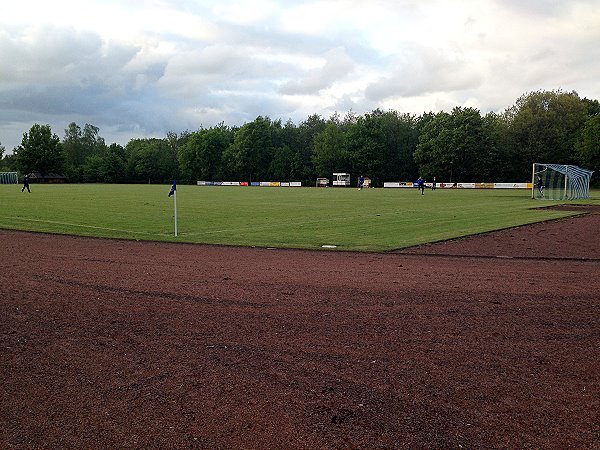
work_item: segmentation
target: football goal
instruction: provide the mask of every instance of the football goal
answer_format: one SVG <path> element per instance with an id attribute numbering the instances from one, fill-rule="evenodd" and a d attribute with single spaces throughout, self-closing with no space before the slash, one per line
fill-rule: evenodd
<path id="1" fill-rule="evenodd" d="M 590 181 L 593 171 L 588 170 L 572 165 L 550 164 L 534 163 L 532 177 L 532 199 L 561 200 L 571 200 L 583 198 L 589 198 L 589 189 Z"/>
<path id="2" fill-rule="evenodd" d="M 18 179 L 17 172 L 0 172 L 0 184 L 18 184 Z"/>

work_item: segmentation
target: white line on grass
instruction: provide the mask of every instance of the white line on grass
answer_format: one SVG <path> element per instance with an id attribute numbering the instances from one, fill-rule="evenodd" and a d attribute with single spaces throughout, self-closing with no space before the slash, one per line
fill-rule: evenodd
<path id="1" fill-rule="evenodd" d="M 71 223 L 67 222 L 57 221 L 38 219 L 34 219 L 22 217 L 7 217 L 7 219 L 13 219 L 25 222 L 36 222 L 75 227 L 84 228 L 103 230 L 112 231 L 131 234 L 135 234 L 155 236 L 166 236 L 171 234 L 169 233 L 151 233 L 142 231 L 138 231 L 126 230 L 115 228 L 104 227 L 89 225 Z"/>

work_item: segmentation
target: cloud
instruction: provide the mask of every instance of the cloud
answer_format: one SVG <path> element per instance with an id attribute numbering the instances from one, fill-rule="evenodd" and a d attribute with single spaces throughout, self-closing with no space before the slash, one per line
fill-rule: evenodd
<path id="1" fill-rule="evenodd" d="M 433 93 L 458 91 L 469 88 L 476 88 L 482 83 L 482 76 L 474 65 L 459 56 L 448 55 L 439 50 L 423 48 L 417 45 L 402 57 L 395 61 L 387 76 L 382 77 L 367 87 L 365 93 L 368 99 L 375 102 L 396 97 L 414 97 Z"/>
<path id="2" fill-rule="evenodd" d="M 558 0 L 496 0 L 501 7 L 510 9 L 520 14 L 532 15 L 539 17 L 563 17 L 573 9 L 580 5 L 586 6 L 593 6 L 598 4 L 595 0 L 572 0 L 568 1 Z"/>
<path id="3" fill-rule="evenodd" d="M 279 90 L 279 92 L 286 95 L 309 94 L 317 94 L 322 90 L 327 88 L 337 81 L 342 80 L 350 74 L 354 67 L 354 63 L 342 46 L 328 51 L 323 55 L 324 63 L 322 67 L 308 71 L 303 78 L 290 80 L 283 84 Z"/>
<path id="4" fill-rule="evenodd" d="M 238 126 L 261 115 L 299 122 L 314 113 L 326 116 L 338 111 L 343 116 L 350 108 L 359 115 L 376 108 L 393 109 L 410 113 L 468 105 L 487 111 L 510 107 L 525 92 L 541 89 L 575 90 L 591 99 L 600 97 L 596 74 L 600 73 L 600 11 L 595 0 L 554 1 L 550 0 L 477 2 L 469 0 L 423 2 L 415 0 L 303 0 L 285 3 L 274 0 L 142 0 L 135 2 L 85 0 L 85 6 L 74 7 L 71 0 L 45 2 L 24 0 L 0 6 L 0 142 L 8 148 L 19 145 L 22 135 L 35 123 L 48 123 L 59 136 L 71 121 L 96 125 L 107 142 L 126 144 L 130 137 L 162 137 L 169 131 L 193 130 L 222 122 Z"/>

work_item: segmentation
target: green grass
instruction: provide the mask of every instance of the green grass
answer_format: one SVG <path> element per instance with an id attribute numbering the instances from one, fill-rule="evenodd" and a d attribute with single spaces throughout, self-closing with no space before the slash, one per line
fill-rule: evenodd
<path id="1" fill-rule="evenodd" d="M 21 185 L 0 185 L 0 228 L 78 235 L 145 240 L 317 249 L 325 245 L 335 245 L 339 250 L 382 251 L 567 216 L 569 212 L 534 209 L 559 203 L 531 200 L 529 190 L 446 190 L 426 191 L 424 196 L 415 189 L 370 189 L 359 191 L 354 188 L 286 188 L 178 186 L 178 238 L 173 235 L 173 199 L 167 197 L 170 185 L 109 185 L 87 184 L 61 185 L 34 185 L 31 194 L 21 192 Z M 570 203 L 600 203 L 589 199 Z"/>

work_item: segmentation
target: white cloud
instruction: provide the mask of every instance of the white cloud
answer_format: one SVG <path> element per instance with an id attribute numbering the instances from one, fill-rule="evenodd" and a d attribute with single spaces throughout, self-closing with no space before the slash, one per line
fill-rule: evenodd
<path id="1" fill-rule="evenodd" d="M 284 83 L 279 90 L 282 94 L 290 95 L 299 94 L 316 94 L 338 81 L 342 81 L 350 74 L 354 67 L 354 63 L 348 55 L 343 47 L 339 47 L 328 51 L 323 55 L 324 63 L 321 67 L 308 71 L 303 78 L 299 75 Z"/>
<path id="2" fill-rule="evenodd" d="M 119 0 L 21 0 L 16 3 L 3 2 L 0 8 L 0 142 L 11 150 L 34 123 L 48 123 L 60 137 L 69 122 L 96 124 L 107 141 L 125 144 L 131 137 L 163 136 L 169 131 L 191 130 L 223 122 L 235 126 L 261 115 L 299 122 L 314 112 L 325 116 L 337 111 L 343 115 L 351 108 L 358 115 L 378 107 L 417 114 L 431 110 L 450 110 L 456 106 L 476 106 L 484 112 L 508 108 L 525 92 L 541 89 L 575 90 L 589 98 L 600 98 L 597 76 L 600 71 L 600 11 L 595 0 L 556 1 L 552 0 L 431 1 L 403 0 L 303 0 L 285 3 L 272 0 L 143 0 L 131 3 Z"/>

